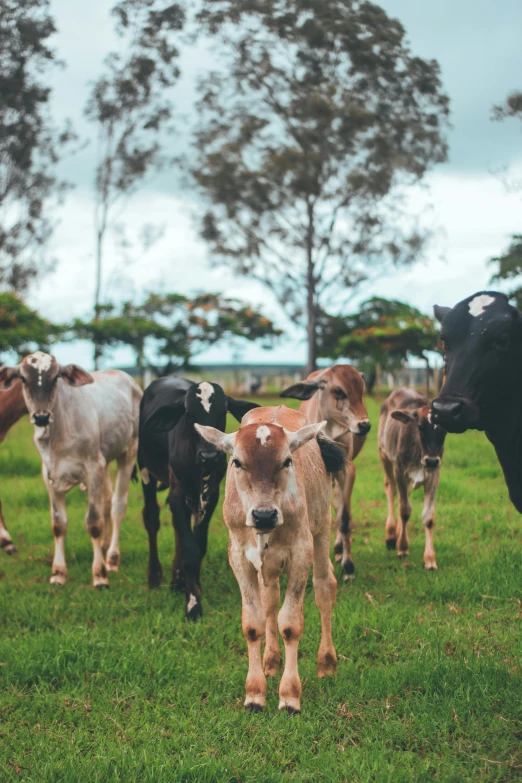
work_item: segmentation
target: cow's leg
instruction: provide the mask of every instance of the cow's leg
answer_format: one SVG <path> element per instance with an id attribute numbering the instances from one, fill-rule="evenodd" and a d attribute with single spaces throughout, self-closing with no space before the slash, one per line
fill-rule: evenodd
<path id="1" fill-rule="evenodd" d="M 173 563 L 181 562 L 181 571 L 185 581 L 186 607 L 185 611 L 187 619 L 196 620 L 202 615 L 202 607 L 200 599 L 201 593 L 199 583 L 199 577 L 201 557 L 191 526 L 191 515 L 184 496 L 171 487 L 168 500 L 172 513 L 173 525 L 177 534 L 177 544 L 179 544 L 179 554 L 177 551 Z"/>
<path id="2" fill-rule="evenodd" d="M 263 669 L 261 654 L 261 646 L 265 631 L 265 618 L 260 595 L 258 575 L 255 569 L 245 557 L 242 551 L 234 546 L 232 542 L 229 551 L 229 559 L 240 589 L 242 597 L 242 629 L 247 643 L 249 666 L 245 686 L 246 696 L 244 706 L 247 711 L 260 712 L 266 705 L 267 682 Z"/>
<path id="3" fill-rule="evenodd" d="M 109 587 L 107 572 L 102 545 L 104 521 L 103 517 L 104 511 L 105 477 L 106 462 L 101 460 L 89 468 L 87 477 L 88 509 L 85 518 L 85 526 L 91 538 L 93 549 L 93 558 L 92 571 L 94 587 L 101 589 Z"/>
<path id="4" fill-rule="evenodd" d="M 424 503 L 422 515 L 422 520 L 425 533 L 425 543 L 424 562 L 426 570 L 434 570 L 438 569 L 433 541 L 434 535 L 436 495 L 440 477 L 438 469 L 429 475 L 424 488 Z"/>
<path id="5" fill-rule="evenodd" d="M 208 532 L 210 521 L 217 505 L 219 498 L 219 489 L 210 494 L 204 511 L 194 528 L 193 532 L 200 556 L 200 562 L 202 561 L 206 554 L 208 543 Z M 200 576 L 198 572 L 198 583 Z"/>
<path id="6" fill-rule="evenodd" d="M 66 492 L 58 492 L 43 476 L 49 492 L 51 511 L 51 521 L 54 540 L 54 553 L 52 567 L 52 574 L 50 579 L 50 583 L 62 586 L 66 583 L 67 573 L 64 546 L 68 523 L 65 500 Z"/>
<path id="7" fill-rule="evenodd" d="M 112 527 L 111 522 L 111 509 L 113 490 L 110 472 L 110 465 L 107 465 L 105 471 L 104 498 L 103 507 L 104 511 L 103 542 L 103 548 L 105 553 L 109 549 L 111 537 L 111 531 Z"/>
<path id="8" fill-rule="evenodd" d="M 409 539 L 407 529 L 407 524 L 411 515 L 412 507 L 409 496 L 410 490 L 410 484 L 404 470 L 400 467 L 396 467 L 395 477 L 399 495 L 399 523 L 397 533 L 397 554 L 400 558 L 409 555 Z"/>
<path id="9" fill-rule="evenodd" d="M 274 676 L 279 670 L 281 664 L 282 658 L 277 635 L 277 617 L 280 600 L 280 590 L 279 577 L 267 587 L 260 579 L 260 591 L 262 604 L 266 620 L 266 639 L 263 660 L 264 671 L 267 676 Z"/>
<path id="10" fill-rule="evenodd" d="M 338 547 L 339 541 L 342 545 L 341 563 L 344 581 L 354 578 L 355 567 L 351 555 L 351 534 L 352 526 L 351 503 L 351 497 L 356 476 L 356 469 L 353 462 L 349 461 L 346 464 L 344 482 L 336 481 L 336 487 L 334 490 L 334 496 L 337 500 L 336 504 L 338 531 L 338 535 L 336 541 L 336 547 Z"/>
<path id="11" fill-rule="evenodd" d="M 329 555 L 329 529 L 328 532 L 319 534 L 314 539 L 313 564 L 313 579 L 315 598 L 321 617 L 321 640 L 318 655 L 318 676 L 321 678 L 335 673 L 337 666 L 337 656 L 333 643 L 331 626 L 332 622 L 332 614 L 336 599 L 337 587 L 337 582 Z"/>
<path id="12" fill-rule="evenodd" d="M 149 544 L 149 557 L 147 574 L 149 587 L 157 587 L 161 584 L 162 578 L 162 568 L 159 560 L 157 542 L 157 536 L 160 526 L 160 512 L 159 505 L 157 501 L 157 481 L 149 472 L 146 475 L 147 480 L 142 480 L 142 487 L 144 500 L 144 504 L 142 512 L 143 522 L 148 534 Z"/>
<path id="13" fill-rule="evenodd" d="M 17 550 L 14 545 L 6 527 L 3 515 L 1 501 L 0 503 L 0 547 L 6 554 L 11 555 L 15 554 Z"/>
<path id="14" fill-rule="evenodd" d="M 285 647 L 285 665 L 279 688 L 279 710 L 285 709 L 289 714 L 300 713 L 301 684 L 298 672 L 298 647 L 304 628 L 303 600 L 309 571 L 313 558 L 313 545 L 310 537 L 309 541 L 301 542 L 298 548 L 291 551 L 287 588 L 284 602 L 278 617 L 279 630 L 283 638 Z"/>
<path id="15" fill-rule="evenodd" d="M 112 535 L 109 548 L 107 554 L 107 567 L 108 571 L 118 571 L 120 560 L 119 540 L 122 522 L 127 509 L 129 484 L 134 467 L 136 463 L 137 449 L 137 442 L 117 459 L 117 474 L 111 507 Z"/>
<path id="16" fill-rule="evenodd" d="M 388 509 L 385 530 L 385 541 L 386 545 L 389 550 L 396 548 L 397 532 L 397 525 L 395 513 L 395 500 L 397 487 L 393 470 L 393 463 L 381 455 L 381 460 L 384 471 L 384 487 L 387 500 Z"/>

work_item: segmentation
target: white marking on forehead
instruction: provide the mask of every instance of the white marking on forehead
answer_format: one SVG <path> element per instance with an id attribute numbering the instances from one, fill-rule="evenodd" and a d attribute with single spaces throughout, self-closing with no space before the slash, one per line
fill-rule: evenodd
<path id="1" fill-rule="evenodd" d="M 260 425 L 256 431 L 256 437 L 260 442 L 264 446 L 270 436 L 270 432 L 269 428 L 265 425 Z"/>
<path id="2" fill-rule="evenodd" d="M 472 316 L 476 317 L 481 315 L 485 310 L 485 308 L 492 304 L 495 300 L 495 297 L 487 294 L 483 294 L 475 296 L 469 303 L 469 311 Z"/>
<path id="3" fill-rule="evenodd" d="M 214 393 L 214 388 L 210 383 L 206 382 L 201 382 L 198 386 L 198 390 L 197 395 L 200 400 L 202 405 L 207 413 L 210 411 L 211 404 L 210 399 Z"/>
<path id="4" fill-rule="evenodd" d="M 45 372 L 50 369 L 52 362 L 52 356 L 41 351 L 37 351 L 27 359 L 28 363 L 37 369 L 39 373 Z"/>

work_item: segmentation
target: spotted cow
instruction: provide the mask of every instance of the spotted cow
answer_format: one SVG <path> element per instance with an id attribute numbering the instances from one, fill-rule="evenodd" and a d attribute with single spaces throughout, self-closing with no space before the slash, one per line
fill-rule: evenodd
<path id="1" fill-rule="evenodd" d="M 162 570 L 158 555 L 157 536 L 160 524 L 157 491 L 160 486 L 169 488 L 168 502 L 171 510 L 176 539 L 171 582 L 173 589 L 186 592 L 186 617 L 195 621 L 202 613 L 200 580 L 201 562 L 207 551 L 208 527 L 219 498 L 219 485 L 226 471 L 226 458 L 223 454 L 204 440 L 193 428 L 196 423 L 213 426 L 220 430 L 225 430 L 227 410 L 240 421 L 245 412 L 257 406 L 253 403 L 236 400 L 226 395 L 220 385 L 203 381 L 198 383 L 176 376 L 168 376 L 154 381 L 145 391 L 140 409 L 140 432 L 138 462 L 141 472 L 144 497 L 143 519 L 149 538 L 148 582 L 150 587 L 158 586 L 162 579 Z"/>
<path id="2" fill-rule="evenodd" d="M 129 481 L 136 461 L 139 405 L 142 391 L 128 374 L 117 370 L 89 373 L 74 364 L 61 366 L 53 356 L 39 351 L 26 357 L 17 367 L 0 367 L 0 390 L 9 389 L 17 379 L 21 379 L 24 397 L 34 429 L 34 441 L 42 459 L 42 473 L 50 498 L 52 527 L 55 545 L 50 582 L 62 586 L 67 578 L 64 544 L 68 524 L 65 500 L 67 492 L 78 484 L 87 489 L 88 507 L 85 524 L 92 541 L 94 557 L 92 567 L 93 583 L 96 588 L 109 587 L 107 571 L 118 571 L 120 559 L 119 538 L 121 524 L 126 511 Z M 118 469 L 114 494 L 111 486 L 110 465 L 115 460 Z M 103 546 L 108 547 L 106 562 Z"/>

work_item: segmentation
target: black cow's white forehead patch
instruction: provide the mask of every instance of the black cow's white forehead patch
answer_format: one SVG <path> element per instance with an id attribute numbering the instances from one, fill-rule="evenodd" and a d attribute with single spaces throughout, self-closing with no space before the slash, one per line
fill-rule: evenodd
<path id="1" fill-rule="evenodd" d="M 209 414 L 212 402 L 212 398 L 214 395 L 214 387 L 208 382 L 204 381 L 198 384 L 198 388 L 195 395 L 199 398 L 202 405 L 206 412 Z"/>
<path id="2" fill-rule="evenodd" d="M 481 315 L 485 312 L 485 309 L 495 302 L 496 297 L 489 294 L 479 294 L 469 301 L 468 306 L 469 312 L 473 317 L 477 317 Z"/>

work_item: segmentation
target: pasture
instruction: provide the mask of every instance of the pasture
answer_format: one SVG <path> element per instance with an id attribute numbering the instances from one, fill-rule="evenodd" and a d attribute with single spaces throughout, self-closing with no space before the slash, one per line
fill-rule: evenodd
<path id="1" fill-rule="evenodd" d="M 146 588 L 147 539 L 141 520 L 141 487 L 132 484 L 129 510 L 121 534 L 122 563 L 119 574 L 109 574 L 111 589 L 100 593 L 91 588 L 92 545 L 83 525 L 87 497 L 77 489 L 68 495 L 69 529 L 66 545 L 69 580 L 64 588 L 49 586 L 52 545 L 47 495 L 27 419 L 14 429 L 0 448 L 1 498 L 8 528 L 20 553 L 13 560 L 0 553 L 0 781 L 79 781 L 83 783 L 209 781 L 347 781 L 351 783 L 425 781 L 513 781 L 522 779 L 522 520 L 512 507 L 492 448 L 481 433 L 448 436 L 440 486 L 435 542 L 439 572 L 424 572 L 422 557 L 424 537 L 420 521 L 422 491 L 413 494 L 410 558 L 404 563 L 384 547 L 385 498 L 376 447 L 378 405 L 367 400 L 373 430 L 357 464 L 358 476 L 354 496 L 356 581 L 340 585 L 334 617 L 334 639 L 340 660 L 337 678 L 320 681 L 315 677 L 320 625 L 310 581 L 305 602 L 305 630 L 300 647 L 300 672 L 303 684 L 302 715 L 292 718 L 277 712 L 277 688 L 270 682 L 266 712 L 246 715 L 242 706 L 247 663 L 238 587 L 227 562 L 227 532 L 218 512 L 212 522 L 202 582 L 204 617 L 195 625 L 183 618 L 183 597 L 170 592 L 168 581 L 174 541 L 168 509 L 163 509 L 159 545 L 166 583 L 153 592 Z"/>

